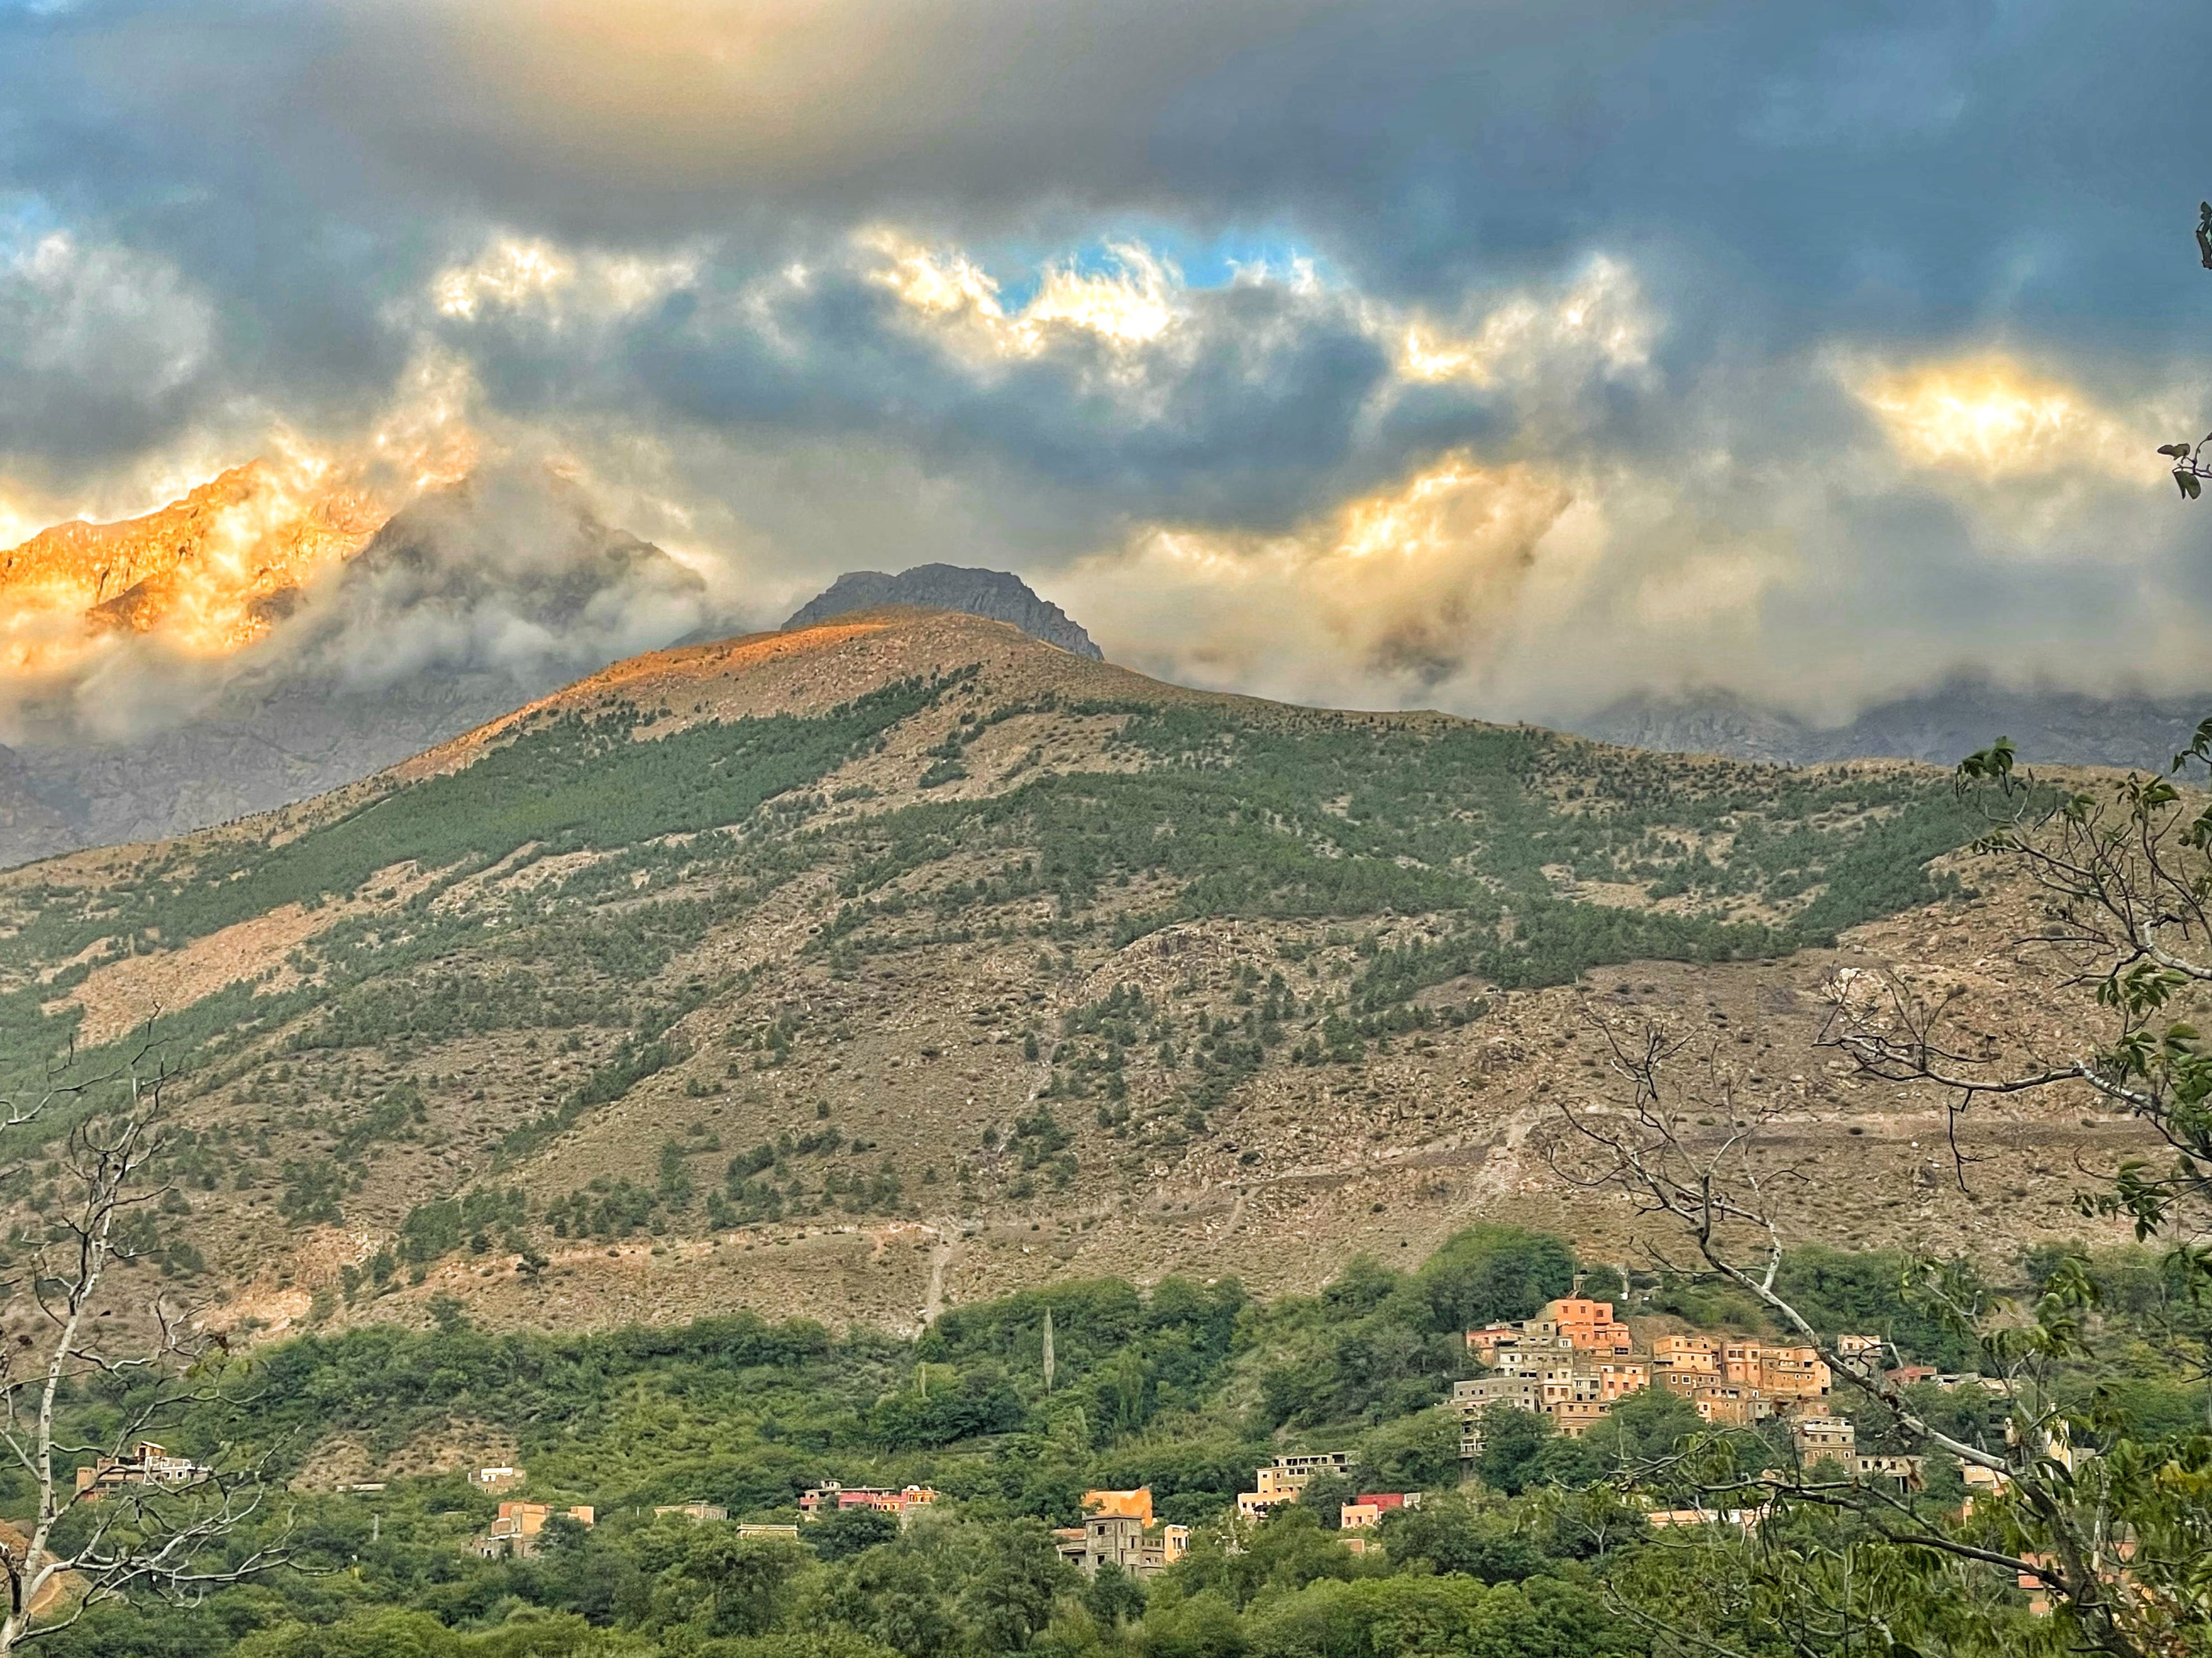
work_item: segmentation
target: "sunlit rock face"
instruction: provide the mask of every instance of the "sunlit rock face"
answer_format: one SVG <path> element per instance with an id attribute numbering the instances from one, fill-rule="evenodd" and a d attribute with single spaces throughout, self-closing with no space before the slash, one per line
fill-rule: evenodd
<path id="1" fill-rule="evenodd" d="M 238 649 L 268 631 L 301 586 L 367 545 L 391 513 L 369 491 L 331 479 L 324 469 L 257 461 L 230 470 L 150 514 L 112 524 L 71 522 L 50 528 L 0 556 L 0 663 L 18 672 L 67 668 L 114 632 L 151 635 L 184 652 L 216 653 Z"/>
<path id="2" fill-rule="evenodd" d="M 257 463 L 231 470 L 158 512 L 118 524 L 65 524 L 35 536 L 0 561 L 0 611 L 14 652 L 0 662 L 9 748 L 0 750 L 0 866 L 85 845 L 157 838 L 300 799 L 372 774 L 612 661 L 691 634 L 726 632 L 696 573 L 655 546 L 600 521 L 574 489 L 538 468 L 488 468 L 456 483 L 416 473 L 394 511 L 357 488 L 306 488 L 280 464 Z"/>
<path id="3" fill-rule="evenodd" d="M 907 605 L 958 611 L 1008 623 L 1037 639 L 1076 654 L 1103 660 L 1103 653 L 1086 632 L 1057 605 L 1042 598 L 1021 580 L 1007 573 L 931 563 L 910 568 L 895 576 L 877 571 L 848 572 L 784 623 L 787 630 L 809 627 L 838 615 L 886 605 Z"/>

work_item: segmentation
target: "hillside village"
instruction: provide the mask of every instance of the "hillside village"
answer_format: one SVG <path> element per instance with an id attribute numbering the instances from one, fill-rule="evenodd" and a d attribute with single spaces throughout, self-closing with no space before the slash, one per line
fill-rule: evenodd
<path id="1" fill-rule="evenodd" d="M 1831 1405 L 1836 1378 L 1815 1347 L 1725 1331 L 1669 1328 L 1643 1339 L 1612 1302 L 1583 1296 L 1578 1277 L 1574 1293 L 1548 1301 L 1528 1320 L 1492 1322 L 1463 1332 L 1465 1353 L 1485 1374 L 1453 1383 L 1448 1406 L 1459 1419 L 1460 1485 L 1474 1490 L 1486 1431 L 1504 1412 L 1527 1412 L 1565 1440 L 1583 1438 L 1620 1402 L 1655 1388 L 1680 1399 L 1717 1430 L 1783 1424 L 1800 1467 L 1917 1491 L 1923 1482 L 1923 1457 L 1861 1450 L 1851 1422 Z M 1316 1479 L 1350 1487 L 1322 1521 L 1355 1556 L 1364 1552 L 1385 1516 L 1420 1508 L 1423 1491 L 1364 1490 L 1354 1450 L 1286 1451 L 1267 1461 L 1211 1530 L 1231 1553 L 1276 1513 L 1306 1502 Z M 1200 1527 L 1158 1517 L 1151 1486 L 1084 1491 L 1081 1524 L 1052 1532 L 1058 1554 L 1089 1578 L 1108 1564 L 1138 1577 L 1156 1576 L 1186 1557 Z M 469 1468 L 468 1486 L 500 1500 L 492 1521 L 466 1546 L 483 1558 L 532 1559 L 563 1525 L 586 1531 L 598 1523 L 594 1507 L 511 1496 L 529 1484 L 526 1467 L 503 1463 Z M 870 1512 L 904 1527 L 940 1504 L 940 1491 L 925 1484 L 875 1486 L 824 1480 L 798 1494 L 795 1519 L 738 1520 L 732 1533 L 742 1540 L 802 1540 L 809 1527 L 830 1517 Z M 77 1490 L 93 1498 L 128 1487 L 179 1488 L 208 1477 L 209 1468 L 148 1442 L 130 1457 L 106 1457 L 76 1470 Z M 2003 1380 L 1903 1363 L 1881 1336 L 1843 1334 L 1835 1347 L 1844 1357 L 1869 1361 L 1896 1383 L 2009 1395 Z M 726 1503 L 691 1500 L 653 1504 L 650 1514 L 702 1525 L 731 1521 Z M 1650 1509 L 1654 1527 L 1711 1521 L 1706 1511 Z M 2001 1482 L 1971 1467 L 1964 1470 L 1968 1489 L 1996 1490 Z M 384 1483 L 341 1485 L 341 1491 L 381 1494 Z M 1719 1516 L 1754 1524 L 1764 1508 Z"/>
<path id="2" fill-rule="evenodd" d="M 1483 1453 L 1485 1419 L 1496 1409 L 1513 1409 L 1547 1418 L 1563 1436 L 1580 1439 L 1620 1401 L 1649 1388 L 1661 1388 L 1688 1402 L 1709 1425 L 1742 1428 L 1777 1420 L 1788 1424 L 1794 1449 L 1806 1468 L 1832 1461 L 1846 1476 L 1921 1482 L 1923 1458 L 1858 1451 L 1852 1423 L 1828 1409 L 1834 1376 L 1814 1346 L 1710 1331 L 1663 1333 L 1641 1344 L 1610 1303 L 1576 1295 L 1553 1299 L 1531 1320 L 1488 1325 L 1466 1333 L 1467 1349 L 1492 1374 L 1455 1383 L 1451 1404 L 1462 1418 L 1461 1457 L 1470 1463 Z M 1881 1365 L 1887 1344 L 1878 1335 L 1844 1334 L 1836 1347 L 1844 1358 L 1866 1360 L 1901 1385 L 1929 1382 L 1945 1390 L 1974 1387 L 2003 1396 L 2010 1384 L 1971 1373 L 1940 1373 L 1926 1366 Z"/>

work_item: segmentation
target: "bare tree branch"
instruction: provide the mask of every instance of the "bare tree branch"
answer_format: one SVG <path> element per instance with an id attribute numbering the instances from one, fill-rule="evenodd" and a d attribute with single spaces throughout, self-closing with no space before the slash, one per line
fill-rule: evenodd
<path id="1" fill-rule="evenodd" d="M 258 1527 L 269 1482 L 267 1461 L 223 1473 L 185 1461 L 156 1461 L 146 1438 L 188 1409 L 221 1402 L 221 1381 L 192 1381 L 199 1354 L 179 1319 L 156 1297 L 145 1311 L 151 1333 L 137 1348 L 116 1349 L 95 1324 L 109 1309 L 111 1272 L 142 1257 L 142 1237 L 165 1190 L 154 1174 L 168 1141 L 165 1094 L 174 1076 L 149 1022 L 135 1049 L 112 1067 L 88 1075 L 61 1067 L 35 1102 L 0 1102 L 0 1130 L 42 1124 L 64 1101 L 78 1108 L 60 1149 L 70 1192 L 50 1213 L 22 1273 L 0 1284 L 0 1327 L 15 1331 L 13 1345 L 0 1345 L 0 1451 L 30 1480 L 37 1501 L 26 1532 L 0 1527 L 0 1655 L 67 1627 L 95 1604 L 137 1592 L 187 1600 L 289 1560 L 289 1526 L 239 1558 L 226 1558 L 221 1546 L 248 1527 Z M 76 1383 L 91 1377 L 131 1386 L 112 1434 L 98 1445 L 77 1442 L 63 1417 L 64 1400 Z M 88 1458 L 94 1475 L 81 1483 L 79 1458 Z"/>

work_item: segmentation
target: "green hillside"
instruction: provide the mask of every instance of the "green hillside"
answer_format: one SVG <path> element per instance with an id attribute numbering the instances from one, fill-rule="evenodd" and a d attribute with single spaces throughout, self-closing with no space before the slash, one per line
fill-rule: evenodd
<path id="1" fill-rule="evenodd" d="M 255 1209 L 252 1259 L 266 1259 L 272 1224 L 382 1224 L 392 1240 L 373 1282 L 489 1235 L 523 1257 L 555 1237 L 690 1232 L 830 1212 L 919 1213 L 916 1179 L 955 1172 L 865 1153 L 881 1133 L 784 1120 L 750 1077 L 800 1058 L 817 1079 L 856 1027 L 815 1006 L 839 985 L 897 984 L 894 1005 L 982 954 L 1032 986 L 1000 1005 L 1021 1037 L 1005 1087 L 1037 1108 L 981 1119 L 994 1157 L 956 1201 L 1018 1203 L 1115 1157 L 1121 1182 L 1178 1157 L 1271 1076 L 1357 1072 L 1372 1056 L 1481 1019 L 1489 997 L 1632 961 L 1713 963 L 1776 957 L 1956 889 L 1929 866 L 1978 828 L 1940 779 L 1896 766 L 1802 772 L 1608 749 L 1547 732 L 1425 716 L 1364 717 L 1145 690 L 1134 676 L 1053 684 L 1059 654 L 1025 643 L 1011 667 L 953 628 L 940 668 L 877 681 L 836 705 L 723 718 L 622 695 L 560 701 L 507 729 L 458 769 L 371 791 L 365 799 L 151 848 L 126 868 L 33 867 L 2 894 L 0 1035 L 20 1090 L 72 1040 L 96 1066 L 136 1038 L 83 1036 L 80 989 L 97 974 L 191 958 L 195 943 L 296 904 L 309 912 L 304 935 L 161 1011 L 194 1102 L 174 1167 L 210 1218 Z M 569 1190 L 503 1193 L 538 1150 L 659 1078 L 679 1078 L 686 1096 L 736 1105 Z M 1161 930 L 1228 918 L 1252 924 L 1249 956 L 1224 977 L 1070 993 Z M 413 1216 L 376 1193 L 395 1147 L 451 1133 L 493 1137 L 463 1178 L 392 1175 Z M 763 926 L 805 921 L 789 948 L 746 956 Z M 975 1122 L 916 1131 L 972 1145 Z M 1075 1100 L 1096 1103 L 1096 1125 L 1063 1120 Z"/>
<path id="2" fill-rule="evenodd" d="M 915 1342 L 742 1315 L 590 1335 L 480 1333 L 450 1303 L 430 1332 L 374 1327 L 285 1345 L 233 1370 L 236 1406 L 195 1408 L 170 1442 L 198 1456 L 274 1455 L 276 1470 L 307 1484 L 248 1535 L 291 1529 L 301 1566 L 185 1608 L 105 1608 L 50 1646 L 70 1658 L 430 1658 L 609 1653 L 641 1658 L 957 1658 L 1024 1650 L 1066 1658 L 1603 1657 L 1677 1651 L 1638 1620 L 1711 1573 L 1741 1571 L 1717 1533 L 1655 1533 L 1640 1508 L 1687 1503 L 1720 1447 L 1681 1400 L 1646 1394 L 1620 1405 L 1583 1440 L 1559 1438 L 1547 1418 L 1507 1413 L 1465 1489 L 1449 1383 L 1474 1371 L 1459 1333 L 1471 1323 L 1525 1316 L 1572 1282 L 1574 1254 L 1559 1239 L 1493 1227 L 1460 1236 L 1411 1273 L 1356 1260 L 1319 1296 L 1255 1303 L 1234 1283 L 1080 1281 L 957 1310 Z M 526 1560 L 477 1560 L 465 1551 L 496 1503 L 453 1471 L 332 1494 L 314 1456 L 339 1438 L 387 1453 L 463 1425 L 508 1438 L 536 1501 L 592 1504 L 598 1520 Z M 2142 1342 L 2203 1321 L 2172 1300 L 2150 1255 L 2119 1250 L 2097 1258 L 2098 1331 L 2137 1358 L 2112 1370 L 2077 1358 L 2053 1382 L 2120 1433 L 2187 1435 L 2205 1406 L 2202 1382 L 2141 1360 Z M 1973 1350 L 1899 1291 L 1901 1257 L 1814 1251 L 1792 1255 L 1783 1282 L 1824 1331 L 1884 1331 L 1910 1359 L 1972 1363 Z M 1149 1582 L 1106 1574 L 1091 1584 L 1057 1562 L 1045 1527 L 1079 1524 L 1084 1491 L 1148 1486 L 1160 1519 L 1195 1529 L 1190 1558 Z M 804 1527 L 800 1543 L 739 1537 L 739 1522 L 797 1523 L 799 1493 L 830 1478 L 854 1485 L 928 1485 L 942 1500 L 904 1530 L 890 1517 L 852 1513 Z M 1351 1451 L 1359 1469 L 1238 1537 L 1223 1531 L 1255 1467 L 1284 1449 Z M 1586 1284 L 1639 1316 L 1689 1314 L 1757 1331 L 1759 1317 L 1698 1284 L 1661 1278 L 1632 1291 L 1602 1269 Z M 1916 1406 L 1967 1444 L 2004 1448 L 2003 1401 L 1917 1383 Z M 1423 1509 L 1385 1520 L 1376 1551 L 1349 1552 L 1334 1505 L 1364 1490 L 1426 1492 Z M 2038 1637 L 2008 1579 L 1984 1570 L 1964 1588 L 1989 1609 L 1996 1650 Z M 1815 1553 L 1849 1545 L 1850 1527 L 1810 1505 L 1768 1528 L 1767 1547 Z M 1735 1467 L 1794 1467 L 1786 1424 L 1722 1435 Z M 1949 1463 L 1902 1500 L 1928 1525 L 1948 1525 L 1962 1489 Z M 88 1388 L 66 1406 L 82 1426 L 103 1423 L 119 1403 Z M 1886 1414 L 1842 1398 L 1868 1446 L 1886 1444 Z M 728 1521 L 696 1523 L 653 1509 L 694 1502 L 726 1509 Z M 1713 1606 L 1722 1631 L 1757 1629 L 1749 1608 Z M 2014 1273 L 2029 1292 L 2052 1263 L 2029 1260 Z M 1048 1388 L 1042 1359 L 1048 1312 L 1057 1360 Z"/>
<path id="3" fill-rule="evenodd" d="M 27 882 L 8 896 L 15 925 L 0 961 L 19 981 L 62 961 L 75 964 L 0 1001 L 0 1020 L 32 1050 L 62 1045 L 74 1017 L 39 1005 L 117 955 L 179 945 L 283 905 L 370 896 L 374 878 L 409 867 L 432 883 L 376 921 L 340 926 L 317 943 L 315 986 L 254 1006 L 263 1029 L 310 1013 L 343 1021 L 391 981 L 447 957 L 539 967 L 588 944 L 610 977 L 647 978 L 681 947 L 808 869 L 836 868 L 844 905 L 824 940 L 842 958 L 898 946 L 915 903 L 881 902 L 893 883 L 966 854 L 1005 860 L 991 879 L 925 884 L 931 919 L 957 926 L 1014 896 L 1049 894 L 1060 913 L 1042 937 L 1133 938 L 1191 916 L 1449 917 L 1452 937 L 1420 955 L 1380 962 L 1360 987 L 1363 1004 L 1379 1011 L 1438 981 L 1469 972 L 1510 987 L 1565 982 L 1591 966 L 1639 959 L 1715 961 L 1777 955 L 1951 890 L 1926 865 L 1969 839 L 1979 824 L 1937 780 L 1896 767 L 1807 773 L 1609 750 L 1538 731 L 1437 721 L 1395 728 L 1316 715 L 1290 720 L 1132 703 L 986 707 L 958 673 L 888 687 L 821 716 L 711 721 L 656 736 L 656 714 L 629 706 L 535 721 L 459 772 L 406 786 L 297 835 L 158 853 L 130 880 L 97 887 Z M 823 780 L 902 721 L 950 707 L 961 709 L 933 768 L 949 782 L 974 734 L 1018 714 L 1059 711 L 1123 721 L 1112 746 L 1137 759 L 1135 770 L 1012 778 L 989 799 L 918 804 L 828 827 Z M 601 856 L 532 896 L 443 901 L 468 878 L 520 855 L 526 865 L 583 851 Z M 1679 914 L 1561 898 L 1546 870 L 1696 905 Z M 559 1029 L 556 981 L 540 981 L 541 1005 L 477 1017 Z M 185 1028 L 196 1042 L 238 1023 L 236 999 L 196 1010 Z"/>

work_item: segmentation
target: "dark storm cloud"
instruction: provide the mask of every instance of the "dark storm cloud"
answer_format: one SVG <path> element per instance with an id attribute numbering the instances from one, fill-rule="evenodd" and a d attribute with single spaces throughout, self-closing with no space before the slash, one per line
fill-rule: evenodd
<path id="1" fill-rule="evenodd" d="M 173 432 L 206 397 L 217 373 L 210 353 L 216 329 L 215 308 L 164 262 L 139 260 L 105 248 L 88 248 L 64 233 L 24 226 L 12 258 L 0 253 L 0 452 L 40 451 L 82 464 L 122 459 Z"/>
<path id="2" fill-rule="evenodd" d="M 750 432 L 759 440 L 853 434 L 908 444 L 930 465 L 958 470 L 988 460 L 1057 489 L 1094 495 L 1105 513 L 1274 528 L 1402 469 L 1413 445 L 1364 446 L 1355 430 L 1362 409 L 1391 373 L 1378 343 L 1336 304 L 1309 302 L 1279 287 L 1252 285 L 1190 295 L 1188 317 L 1173 337 L 1132 351 L 1081 331 L 1067 331 L 1047 349 L 969 373 L 947 361 L 944 346 L 908 327 L 898 301 L 850 269 L 830 269 L 779 301 L 763 322 L 738 295 L 681 293 L 611 341 L 608 391 L 617 404 L 652 403 L 685 420 Z M 1434 441 L 1465 441 L 1485 423 L 1462 397 L 1451 419 L 1437 413 Z M 487 359 L 495 377 L 517 358 L 495 349 Z"/>
<path id="3" fill-rule="evenodd" d="M 1224 224 L 1287 214 L 1373 286 L 1457 287 L 1522 260 L 1553 261 L 1595 237 L 1665 243 L 1785 306 L 1901 326 L 1943 327 L 1999 309 L 2068 319 L 2127 295 L 2126 330 L 2175 320 L 2191 296 L 2160 265 L 2176 243 L 2171 158 L 2203 154 L 2212 118 L 2197 92 L 2202 22 L 2171 4 L 1725 4 L 1583 0 L 1063 3 L 636 4 L 247 5 L 94 5 L 0 22 L 10 169 L 31 185 L 193 246 L 189 265 L 252 283 L 264 268 L 307 278 L 307 304 L 356 257 L 404 276 L 449 216 L 521 220 L 570 239 L 652 242 L 730 222 L 758 235 L 766 209 L 829 222 L 895 213 L 940 216 L 959 232 L 1142 210 Z M 385 285 L 358 270 L 349 300 Z"/>

